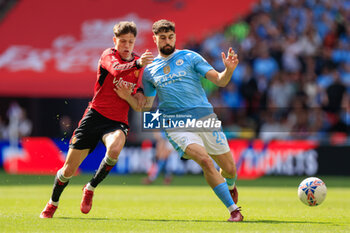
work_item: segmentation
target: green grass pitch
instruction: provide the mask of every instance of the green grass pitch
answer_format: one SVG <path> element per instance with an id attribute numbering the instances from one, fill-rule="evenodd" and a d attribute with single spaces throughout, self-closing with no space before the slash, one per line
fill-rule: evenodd
<path id="1" fill-rule="evenodd" d="M 325 202 L 316 207 L 307 207 L 298 200 L 297 193 L 297 186 L 304 177 L 266 177 L 252 181 L 238 180 L 239 201 L 238 205 L 242 207 L 242 212 L 245 218 L 242 223 L 230 223 L 225 221 L 229 216 L 228 212 L 224 206 L 216 197 L 214 193 L 206 184 L 202 176 L 177 176 L 171 186 L 163 186 L 160 178 L 153 186 L 140 186 L 141 175 L 125 176 L 111 175 L 96 189 L 92 211 L 86 215 L 81 213 L 79 208 L 82 192 L 82 186 L 90 179 L 91 175 L 80 175 L 72 179 L 70 184 L 61 196 L 60 205 L 53 219 L 40 219 L 39 215 L 49 198 L 52 188 L 53 176 L 38 176 L 10 175 L 0 172 L 0 232 L 115 232 L 253 232 L 350 232 L 350 177 L 319 177 L 325 181 L 328 188 L 328 192 Z"/>

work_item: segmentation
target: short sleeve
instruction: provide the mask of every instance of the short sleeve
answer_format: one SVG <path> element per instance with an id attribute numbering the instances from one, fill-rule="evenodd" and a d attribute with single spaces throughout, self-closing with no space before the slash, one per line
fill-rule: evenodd
<path id="1" fill-rule="evenodd" d="M 143 87 L 145 96 L 147 97 L 151 97 L 156 95 L 156 89 L 152 82 L 151 81 L 151 77 L 149 72 L 146 68 L 143 73 L 142 80 Z"/>
<path id="2" fill-rule="evenodd" d="M 205 77 L 206 73 L 210 70 L 214 69 L 202 56 L 197 53 L 193 52 L 191 54 L 192 58 L 191 58 L 193 66 L 195 71 L 200 74 L 204 77 Z"/>

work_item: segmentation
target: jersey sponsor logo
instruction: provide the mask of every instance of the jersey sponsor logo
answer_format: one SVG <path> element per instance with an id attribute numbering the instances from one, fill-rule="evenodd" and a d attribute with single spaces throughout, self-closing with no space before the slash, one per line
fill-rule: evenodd
<path id="1" fill-rule="evenodd" d="M 135 63 L 129 62 L 131 63 L 121 64 L 118 62 L 120 61 L 117 61 L 112 65 L 115 70 L 127 70 L 132 68 L 134 64 Z"/>
<path id="2" fill-rule="evenodd" d="M 173 73 L 165 75 L 155 77 L 155 86 L 158 87 L 163 87 L 169 84 L 179 81 L 183 80 L 182 79 L 181 77 L 183 77 L 187 75 L 186 71 L 180 71 L 177 73 Z"/>
<path id="3" fill-rule="evenodd" d="M 182 59 L 178 59 L 176 62 L 177 67 L 178 66 L 181 66 L 184 62 Z"/>
<path id="4" fill-rule="evenodd" d="M 164 74 L 166 74 L 166 75 L 170 73 L 170 66 L 165 66 L 163 69 Z"/>
<path id="5" fill-rule="evenodd" d="M 136 84 L 134 83 L 123 80 L 123 77 L 120 77 L 118 80 L 116 77 L 113 79 L 113 83 L 116 87 L 117 85 L 118 87 L 119 83 L 123 83 L 126 84 L 133 89 L 135 88 Z"/>

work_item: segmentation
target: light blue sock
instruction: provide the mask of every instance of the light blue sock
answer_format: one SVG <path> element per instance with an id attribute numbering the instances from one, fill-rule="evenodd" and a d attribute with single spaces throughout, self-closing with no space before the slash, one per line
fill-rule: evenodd
<path id="1" fill-rule="evenodd" d="M 225 182 L 218 185 L 213 189 L 215 193 L 219 198 L 225 205 L 228 208 L 233 205 L 234 205 L 234 203 L 231 196 L 226 182 Z"/>
<path id="2" fill-rule="evenodd" d="M 166 159 L 165 162 L 164 169 L 164 173 L 165 177 L 171 177 L 172 173 L 172 171 L 170 167 L 169 169 L 168 163 L 169 159 Z"/>
<path id="3" fill-rule="evenodd" d="M 235 183 L 237 179 L 237 175 L 233 178 L 225 178 L 226 182 L 230 191 L 231 190 L 234 188 Z"/>
<path id="4" fill-rule="evenodd" d="M 163 159 L 161 159 L 157 161 L 157 166 L 158 170 L 157 171 L 151 179 L 154 180 L 157 178 L 164 167 L 166 161 Z"/>

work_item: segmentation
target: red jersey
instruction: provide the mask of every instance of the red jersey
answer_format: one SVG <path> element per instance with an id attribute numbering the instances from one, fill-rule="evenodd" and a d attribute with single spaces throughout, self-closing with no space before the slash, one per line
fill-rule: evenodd
<path id="1" fill-rule="evenodd" d="M 132 85 L 135 93 L 137 88 L 140 86 L 142 74 L 140 73 L 144 70 L 136 65 L 136 61 L 140 57 L 134 54 L 133 55 L 133 60 L 129 61 L 124 61 L 120 56 L 116 49 L 110 48 L 104 51 L 99 60 L 97 74 L 97 79 L 94 90 L 94 96 L 92 100 L 88 105 L 104 116 L 112 120 L 122 122 L 128 125 L 128 118 L 129 104 L 118 96 L 113 89 L 121 82 L 125 82 L 129 85 Z"/>

